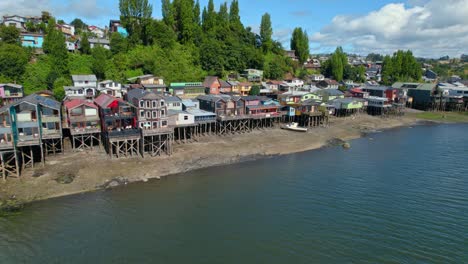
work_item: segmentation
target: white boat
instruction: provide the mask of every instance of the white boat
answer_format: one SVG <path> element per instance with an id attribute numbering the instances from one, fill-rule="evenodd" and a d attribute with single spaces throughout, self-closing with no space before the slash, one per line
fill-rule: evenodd
<path id="1" fill-rule="evenodd" d="M 307 132 L 308 129 L 303 127 L 299 127 L 298 125 L 299 124 L 294 122 L 292 123 L 286 124 L 281 126 L 282 129 L 284 129 L 300 132 Z"/>

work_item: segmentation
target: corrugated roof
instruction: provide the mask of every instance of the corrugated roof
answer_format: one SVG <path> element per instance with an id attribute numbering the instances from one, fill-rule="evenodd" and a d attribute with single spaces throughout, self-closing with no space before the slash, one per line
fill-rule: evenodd
<path id="1" fill-rule="evenodd" d="M 109 104 L 110 104 L 115 101 L 117 101 L 126 103 L 128 102 L 124 102 L 122 99 L 114 97 L 110 95 L 106 94 L 101 94 L 96 98 L 94 99 L 94 103 L 98 105 L 99 107 L 103 108 L 107 108 Z"/>
<path id="2" fill-rule="evenodd" d="M 127 97 L 129 101 L 131 101 L 135 98 L 138 100 L 143 98 L 144 99 L 155 99 L 160 100 L 158 99 L 163 99 L 163 96 L 162 96 L 150 91 L 139 89 L 132 89 L 127 93 Z"/>
<path id="3" fill-rule="evenodd" d="M 72 79 L 74 82 L 79 81 L 87 81 L 96 82 L 97 80 L 96 76 L 94 75 L 72 75 Z"/>
<path id="4" fill-rule="evenodd" d="M 179 97 L 173 96 L 164 96 L 164 100 L 167 102 L 182 102 L 182 101 Z"/>
<path id="5" fill-rule="evenodd" d="M 5 112 L 8 108 L 12 106 L 16 106 L 24 102 L 26 102 L 35 105 L 42 105 L 42 106 L 57 110 L 60 110 L 61 106 L 61 104 L 57 101 L 48 97 L 44 97 L 36 94 L 31 94 L 9 105 L 0 108 L 0 112 Z"/>
<path id="6" fill-rule="evenodd" d="M 70 99 L 72 100 L 68 100 L 64 101 L 64 104 L 65 108 L 69 109 L 73 109 L 79 106 L 84 105 L 88 106 L 89 107 L 97 109 L 98 108 L 96 105 L 89 101 L 81 99 Z"/>

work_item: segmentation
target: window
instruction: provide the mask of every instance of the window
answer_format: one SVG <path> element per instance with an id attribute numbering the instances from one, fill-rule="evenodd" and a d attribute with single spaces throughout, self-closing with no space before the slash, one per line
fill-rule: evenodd
<path id="1" fill-rule="evenodd" d="M 163 110 L 161 110 L 161 116 L 165 116 L 165 111 Z"/>
<path id="2" fill-rule="evenodd" d="M 140 111 L 140 117 L 144 118 L 145 116 L 145 112 L 144 111 Z"/>
<path id="3" fill-rule="evenodd" d="M 188 116 L 184 116 L 184 120 L 188 120 Z"/>
<path id="4" fill-rule="evenodd" d="M 155 108 L 157 107 L 157 101 L 152 101 L 152 105 L 154 109 Z"/>
<path id="5" fill-rule="evenodd" d="M 146 108 L 150 108 L 151 106 L 150 105 L 150 101 L 146 101 Z"/>
<path id="6" fill-rule="evenodd" d="M 162 126 L 167 126 L 167 121 L 162 121 Z"/>
<path id="7" fill-rule="evenodd" d="M 147 118 L 151 118 L 151 113 L 149 110 L 146 114 Z"/>
<path id="8" fill-rule="evenodd" d="M 143 128 L 144 123 L 142 122 L 139 123 L 140 128 Z"/>
<path id="9" fill-rule="evenodd" d="M 140 107 L 143 108 L 144 106 L 144 101 L 142 100 L 140 100 Z"/>
<path id="10" fill-rule="evenodd" d="M 158 123 L 157 122 L 153 122 L 153 128 L 158 128 Z"/>
<path id="11" fill-rule="evenodd" d="M 157 115 L 156 111 L 153 111 L 152 114 L 153 118 L 156 118 L 157 116 Z"/>
<path id="12" fill-rule="evenodd" d="M 161 101 L 161 106 L 164 106 L 164 101 Z"/>

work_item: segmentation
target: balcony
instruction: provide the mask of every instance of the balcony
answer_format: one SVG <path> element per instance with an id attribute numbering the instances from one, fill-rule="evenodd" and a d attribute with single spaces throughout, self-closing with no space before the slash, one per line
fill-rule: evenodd
<path id="1" fill-rule="evenodd" d="M 106 133 L 107 137 L 112 138 L 140 138 L 141 134 L 139 129 L 132 128 L 130 129 L 121 129 L 120 128 L 113 130 L 109 131 Z"/>

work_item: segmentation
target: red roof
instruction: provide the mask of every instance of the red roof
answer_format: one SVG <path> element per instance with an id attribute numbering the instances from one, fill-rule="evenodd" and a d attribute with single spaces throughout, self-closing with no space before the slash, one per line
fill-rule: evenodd
<path id="1" fill-rule="evenodd" d="M 124 102 L 122 99 L 114 97 L 110 95 L 106 94 L 101 94 L 96 98 L 94 99 L 94 103 L 98 105 L 99 107 L 104 108 L 108 108 L 113 104 L 117 103 L 118 102 Z"/>
<path id="2" fill-rule="evenodd" d="M 98 107 L 94 104 L 93 103 L 86 100 L 80 99 L 72 99 L 70 100 L 64 101 L 64 105 L 66 108 L 66 109 L 70 110 L 82 105 L 84 105 L 93 108 L 97 109 Z"/>
<path id="3" fill-rule="evenodd" d="M 349 92 L 359 93 L 363 93 L 363 92 L 361 88 L 354 88 L 349 90 L 351 91 Z"/>

